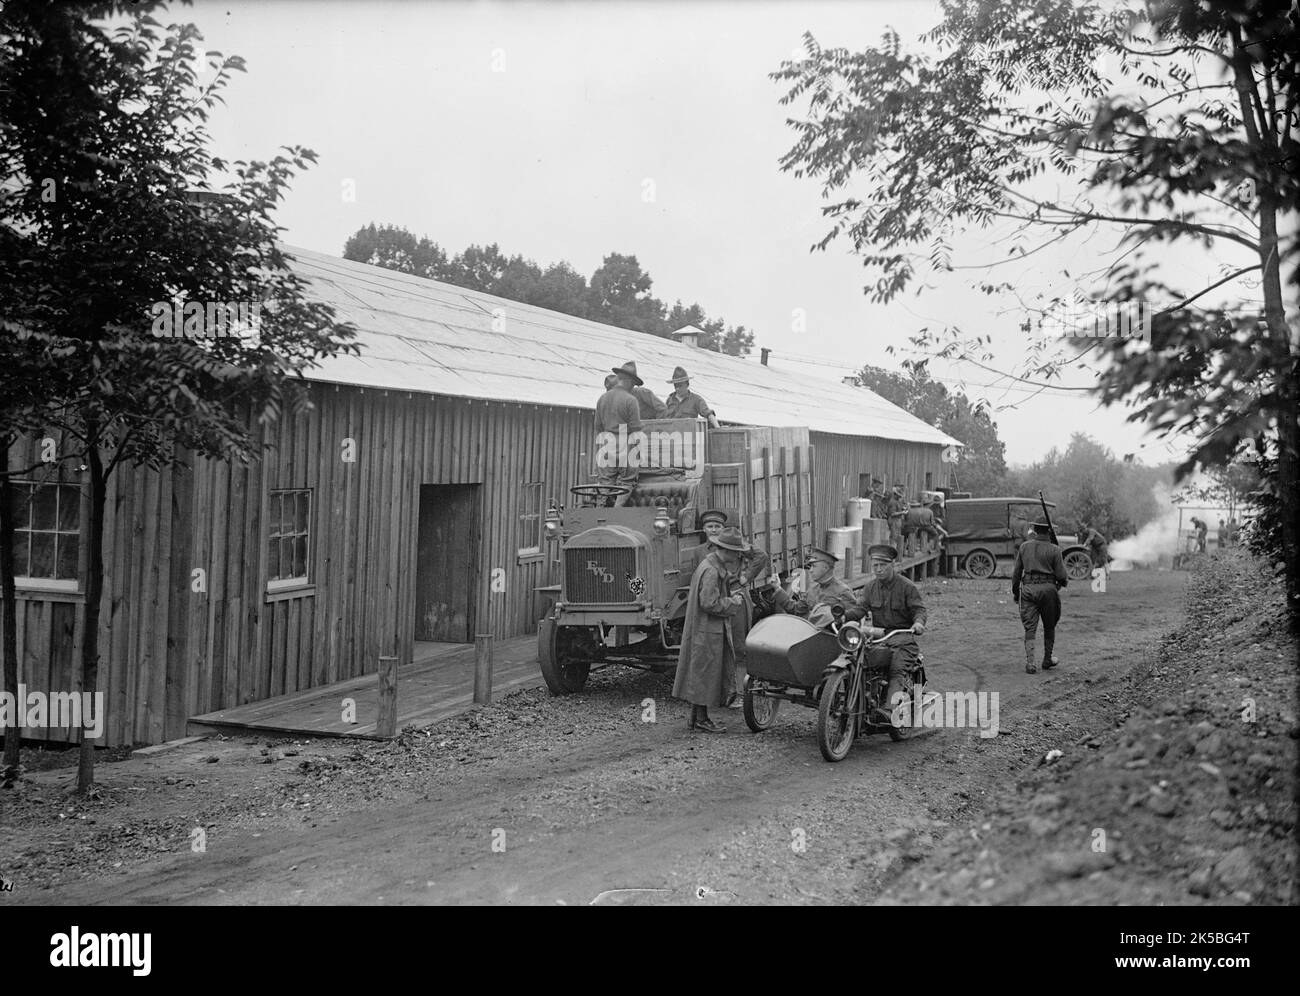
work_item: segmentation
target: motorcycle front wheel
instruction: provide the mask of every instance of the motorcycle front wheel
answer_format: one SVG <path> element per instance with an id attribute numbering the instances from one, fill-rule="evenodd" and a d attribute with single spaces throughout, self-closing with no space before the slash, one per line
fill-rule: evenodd
<path id="1" fill-rule="evenodd" d="M 824 681 L 819 701 L 817 729 L 819 748 L 825 760 L 831 762 L 840 761 L 849 753 L 855 737 L 856 729 L 853 704 L 849 699 L 849 671 L 837 670 Z"/>

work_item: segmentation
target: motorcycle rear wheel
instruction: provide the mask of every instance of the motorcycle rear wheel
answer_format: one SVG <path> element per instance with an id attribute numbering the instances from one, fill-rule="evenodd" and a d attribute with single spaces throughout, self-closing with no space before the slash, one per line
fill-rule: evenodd
<path id="1" fill-rule="evenodd" d="M 746 724 L 753 733 L 760 733 L 771 727 L 775 719 L 781 700 L 754 693 L 754 678 L 748 677 L 743 695 L 743 714 Z"/>

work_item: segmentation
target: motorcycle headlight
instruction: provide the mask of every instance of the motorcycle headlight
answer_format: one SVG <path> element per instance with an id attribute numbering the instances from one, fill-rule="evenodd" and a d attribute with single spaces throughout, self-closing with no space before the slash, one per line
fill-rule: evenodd
<path id="1" fill-rule="evenodd" d="M 842 625 L 837 634 L 837 638 L 840 648 L 846 652 L 852 652 L 859 648 L 863 641 L 862 629 L 856 624 L 851 622 Z"/>

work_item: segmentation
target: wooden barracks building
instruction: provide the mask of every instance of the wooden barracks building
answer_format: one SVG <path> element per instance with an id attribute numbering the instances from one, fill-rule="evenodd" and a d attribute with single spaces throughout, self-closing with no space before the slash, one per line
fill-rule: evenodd
<path id="1" fill-rule="evenodd" d="M 815 454 L 817 528 L 839 524 L 843 502 L 872 474 L 914 492 L 947 482 L 941 450 L 958 442 L 866 390 L 592 322 L 429 280 L 297 249 L 297 268 L 318 295 L 358 328 L 361 355 L 332 358 L 310 374 L 312 409 L 271 429 L 272 452 L 251 467 L 204 461 L 185 471 L 117 470 L 107 504 L 100 679 L 108 713 L 102 744 L 157 743 L 185 735 L 186 718 L 374 672 L 381 654 L 411 661 L 417 642 L 470 642 L 478 631 L 505 638 L 532 633 L 549 604 L 535 588 L 555 582 L 558 551 L 547 546 L 542 526 L 549 499 L 567 502 L 569 485 L 591 481 L 592 413 L 609 369 L 633 359 L 647 385 L 663 398 L 674 366 L 681 365 L 724 423 L 808 427 Z M 78 479 L 41 485 L 19 520 L 18 639 L 21 681 L 30 692 L 78 689 L 84 576 L 86 509 Z M 30 451 L 11 453 L 11 467 L 24 467 L 37 450 L 33 439 Z M 50 730 L 49 739 L 71 739 L 66 731 Z"/>

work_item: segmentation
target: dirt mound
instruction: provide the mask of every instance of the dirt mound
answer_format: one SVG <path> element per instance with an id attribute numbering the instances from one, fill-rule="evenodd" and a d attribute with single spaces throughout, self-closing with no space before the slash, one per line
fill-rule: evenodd
<path id="1" fill-rule="evenodd" d="M 956 827 L 887 889 L 878 902 L 901 904 L 1279 904 L 1294 901 L 1297 737 L 1295 643 L 1287 634 L 1281 583 L 1243 553 L 1204 561 L 1189 582 L 1184 624 L 1153 645 L 1124 678 L 1111 724 L 1098 714 L 1096 730 L 1022 771 L 1013 793 L 1005 793 L 970 824 Z"/>

